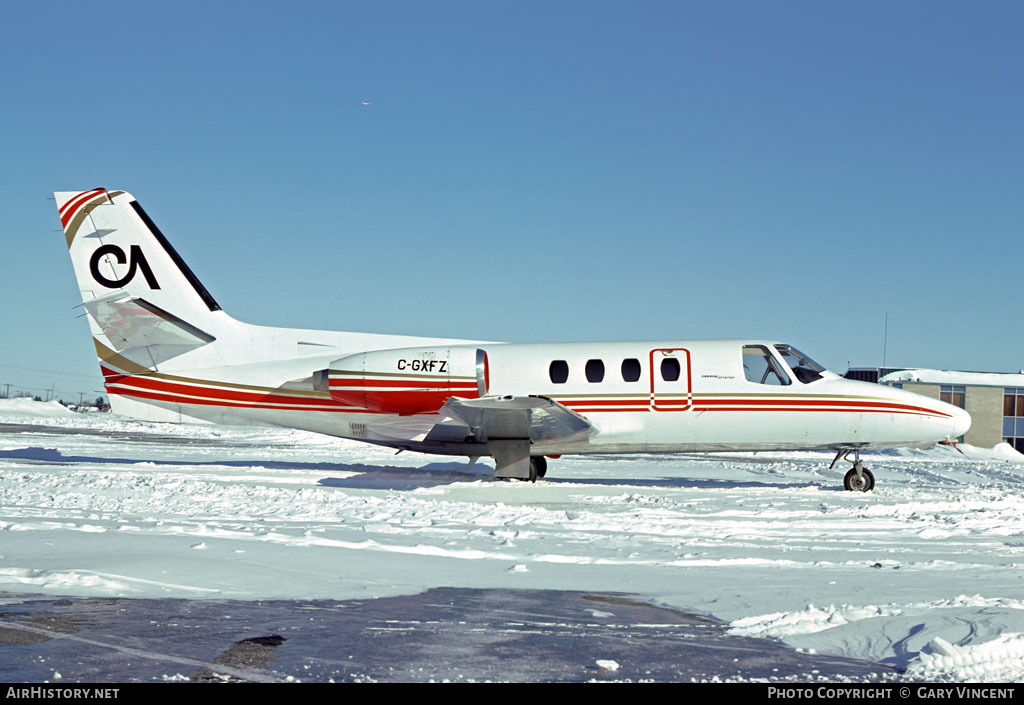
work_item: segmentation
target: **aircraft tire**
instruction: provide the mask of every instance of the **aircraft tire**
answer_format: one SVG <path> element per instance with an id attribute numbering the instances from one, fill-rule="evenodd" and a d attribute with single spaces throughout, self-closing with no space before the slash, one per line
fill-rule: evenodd
<path id="1" fill-rule="evenodd" d="M 531 476 L 535 475 L 536 478 L 545 478 L 547 467 L 546 459 L 542 456 L 531 456 Z"/>
<path id="2" fill-rule="evenodd" d="M 872 473 L 868 469 L 863 469 L 863 479 L 859 478 L 856 470 L 851 469 L 846 475 L 844 479 L 844 488 L 848 491 L 858 491 L 865 492 L 873 490 L 875 484 L 875 480 Z"/>

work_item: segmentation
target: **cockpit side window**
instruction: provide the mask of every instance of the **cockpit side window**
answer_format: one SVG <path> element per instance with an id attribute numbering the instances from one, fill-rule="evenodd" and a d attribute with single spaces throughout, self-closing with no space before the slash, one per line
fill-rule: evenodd
<path id="1" fill-rule="evenodd" d="M 743 349 L 743 362 L 745 378 L 749 381 L 761 384 L 781 386 L 791 384 L 791 380 L 781 366 L 766 347 L 757 345 L 745 345 Z"/>
<path id="2" fill-rule="evenodd" d="M 774 346 L 781 355 L 786 363 L 800 382 L 807 384 L 822 379 L 821 373 L 825 368 L 810 358 L 791 346 L 787 345 L 778 344 Z"/>

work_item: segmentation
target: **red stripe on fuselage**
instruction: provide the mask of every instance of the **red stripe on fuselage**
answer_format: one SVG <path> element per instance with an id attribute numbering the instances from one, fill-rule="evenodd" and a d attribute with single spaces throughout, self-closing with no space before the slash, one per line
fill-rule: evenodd
<path id="1" fill-rule="evenodd" d="M 375 411 L 353 404 L 344 404 L 328 396 L 291 395 L 284 391 L 247 390 L 214 386 L 215 382 L 200 380 L 194 382 L 178 382 L 145 375 L 128 375 L 100 365 L 109 393 L 186 404 L 215 405 L 240 408 L 289 408 L 293 410 L 328 411 L 346 411 L 356 413 L 390 413 L 385 411 Z M 667 411 L 683 411 L 692 408 L 694 412 L 715 411 L 721 412 L 776 411 L 850 413 L 888 413 L 949 418 L 949 414 L 937 410 L 890 401 L 835 399 L 738 399 L 656 399 L 655 403 L 662 408 L 670 406 L 681 407 Z M 652 411 L 650 399 L 555 399 L 571 410 L 588 413 L 617 413 L 630 412 L 647 413 Z M 405 393 L 396 391 L 379 393 L 390 399 L 404 398 Z M 451 389 L 451 396 L 463 397 L 460 389 Z M 435 396 L 445 389 L 426 392 Z M 432 413 L 429 409 L 417 413 Z M 409 382 L 396 382 L 405 386 Z"/>
<path id="2" fill-rule="evenodd" d="M 281 411 L 313 411 L 318 412 L 371 414 L 376 412 L 363 409 L 338 405 L 329 400 L 325 401 L 321 407 L 309 407 L 254 403 L 233 402 L 210 398 L 186 398 L 179 395 L 157 392 L 152 392 L 131 388 L 123 390 L 114 385 L 107 385 L 108 394 L 175 403 L 245 409 L 269 409 Z"/>
<path id="3" fill-rule="evenodd" d="M 764 407 L 747 407 L 709 408 L 695 405 L 692 411 L 699 412 L 811 412 L 861 414 L 867 413 L 876 414 L 891 414 L 910 415 L 929 418 L 946 418 L 935 413 L 925 413 L 914 411 L 908 411 L 896 409 L 847 407 L 841 408 L 815 407 L 780 407 L 776 408 Z"/>
<path id="4" fill-rule="evenodd" d="M 897 413 L 946 418 L 950 418 L 949 414 L 938 410 L 891 401 L 835 399 L 724 399 L 664 399 L 656 398 L 653 405 L 662 408 L 673 406 L 687 407 L 673 410 L 687 410 L 691 404 L 695 411 L 819 411 L 862 413 Z M 650 399 L 592 399 L 586 400 L 566 399 L 557 401 L 570 409 L 584 411 L 641 411 L 643 407 L 653 406 Z"/>
<path id="5" fill-rule="evenodd" d="M 316 397 L 293 395 L 255 390 L 251 391 L 218 387 L 200 386 L 184 383 L 171 382 L 159 378 L 143 376 L 123 376 L 115 380 L 107 380 L 107 386 L 126 387 L 133 391 L 143 390 L 148 392 L 199 398 L 216 401 L 230 401 L 275 404 L 289 404 L 297 406 L 311 405 L 342 406 L 328 396 Z M 182 403 L 192 403 L 190 400 Z"/>
<path id="6" fill-rule="evenodd" d="M 918 412 L 949 417 L 950 414 L 929 408 L 905 404 L 893 401 L 830 399 L 817 400 L 809 399 L 699 399 L 694 406 L 708 407 L 735 406 L 739 405 L 748 406 L 773 406 L 818 407 L 822 406 L 835 407 L 867 407 L 884 410 L 898 410 Z"/>
<path id="7" fill-rule="evenodd" d="M 399 380 L 386 380 L 355 378 L 342 378 L 332 377 L 329 381 L 330 388 L 343 387 L 352 387 L 361 388 L 365 387 L 384 388 L 417 389 L 442 390 L 446 389 L 477 390 L 477 382 L 463 382 L 443 380 L 421 380 L 417 379 Z"/>

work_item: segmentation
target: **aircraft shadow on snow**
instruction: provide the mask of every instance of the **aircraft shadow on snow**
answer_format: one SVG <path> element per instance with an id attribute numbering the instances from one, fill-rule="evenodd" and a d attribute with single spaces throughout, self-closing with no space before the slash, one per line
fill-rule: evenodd
<path id="1" fill-rule="evenodd" d="M 138 465 L 246 468 L 356 473 L 350 477 L 324 477 L 317 482 L 320 486 L 338 488 L 412 490 L 423 487 L 485 480 L 504 483 L 519 482 L 492 477 L 493 468 L 481 463 L 470 470 L 461 462 L 433 462 L 417 467 L 348 463 L 253 460 L 192 460 L 121 458 L 114 457 L 65 455 L 58 449 L 39 447 L 0 450 L 0 458 L 61 465 L 94 464 L 128 466 Z M 781 489 L 805 487 L 816 478 L 809 477 L 808 481 L 766 482 L 751 480 L 731 480 L 665 476 L 654 478 L 608 477 L 592 478 L 545 478 L 542 483 L 586 485 L 679 488 L 774 488 Z M 826 480 L 822 489 L 841 491 Z"/>

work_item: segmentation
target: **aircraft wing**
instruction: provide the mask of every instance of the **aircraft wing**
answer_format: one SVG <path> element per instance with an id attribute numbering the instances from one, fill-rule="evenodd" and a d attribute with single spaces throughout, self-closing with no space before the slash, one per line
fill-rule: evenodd
<path id="1" fill-rule="evenodd" d="M 591 423 L 571 410 L 549 398 L 538 396 L 506 396 L 469 399 L 452 397 L 440 408 L 440 413 L 466 426 L 479 444 L 485 444 L 496 465 L 495 476 L 534 480 L 536 475 L 531 462 L 532 442 L 584 439 L 596 431 Z"/>
<path id="2" fill-rule="evenodd" d="M 535 442 L 555 440 L 573 440 L 589 436 L 595 429 L 590 422 L 564 406 L 548 398 L 539 396 L 507 396 L 470 399 L 453 397 L 442 406 L 440 413 L 460 421 L 468 426 L 478 442 L 486 443 L 501 440 L 527 440 Z"/>

